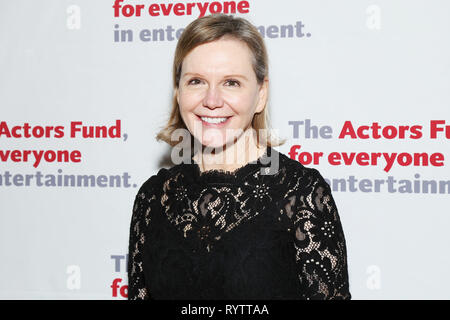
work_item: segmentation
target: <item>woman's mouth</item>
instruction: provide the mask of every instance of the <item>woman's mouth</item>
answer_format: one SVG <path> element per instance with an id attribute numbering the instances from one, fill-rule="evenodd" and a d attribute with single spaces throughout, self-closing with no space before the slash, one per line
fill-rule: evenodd
<path id="1" fill-rule="evenodd" d="M 201 120 L 203 125 L 207 127 L 212 127 L 219 128 L 225 126 L 229 123 L 231 116 L 227 117 L 214 117 L 198 116 L 197 114 L 198 119 L 200 119 Z"/>

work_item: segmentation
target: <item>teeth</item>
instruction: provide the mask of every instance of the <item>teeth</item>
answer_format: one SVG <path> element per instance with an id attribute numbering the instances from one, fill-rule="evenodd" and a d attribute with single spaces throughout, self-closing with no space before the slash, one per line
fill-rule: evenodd
<path id="1" fill-rule="evenodd" d="M 213 118 L 205 117 L 201 117 L 202 120 L 206 122 L 215 124 L 223 122 L 227 120 L 227 118 L 226 117 L 222 118 Z"/>

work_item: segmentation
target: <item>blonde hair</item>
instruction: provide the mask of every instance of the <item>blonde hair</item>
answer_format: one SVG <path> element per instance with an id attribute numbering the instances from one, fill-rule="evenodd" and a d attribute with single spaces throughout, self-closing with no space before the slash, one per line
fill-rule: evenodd
<path id="1" fill-rule="evenodd" d="M 245 42 L 253 54 L 252 65 L 259 85 L 263 84 L 266 76 L 268 76 L 268 56 L 264 41 L 258 30 L 247 19 L 219 13 L 201 17 L 193 21 L 186 27 L 178 41 L 175 52 L 173 64 L 173 86 L 174 90 L 178 90 L 181 73 L 182 62 L 189 52 L 196 47 L 202 44 L 217 40 L 225 36 L 230 37 Z M 172 134 L 177 129 L 187 129 L 180 112 L 176 95 L 174 93 L 170 116 L 165 126 L 156 134 L 156 140 L 162 140 L 173 147 L 180 142 L 171 140 Z M 269 118 L 267 105 L 268 97 L 266 103 L 262 112 L 255 113 L 252 121 L 252 126 L 256 131 L 257 141 L 264 139 L 266 145 L 271 147 L 278 146 L 285 143 L 286 139 L 279 140 L 273 138 L 269 130 Z M 260 136 L 260 129 L 267 133 L 265 137 Z"/>

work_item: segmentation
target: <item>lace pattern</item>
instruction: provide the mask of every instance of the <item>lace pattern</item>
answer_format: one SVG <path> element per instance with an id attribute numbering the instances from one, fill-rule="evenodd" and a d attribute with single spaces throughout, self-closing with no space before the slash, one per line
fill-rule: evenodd
<path id="1" fill-rule="evenodd" d="M 165 261 L 168 253 L 162 253 L 164 241 L 161 236 L 149 244 L 147 238 L 157 232 L 166 235 L 168 245 L 172 240 L 167 234 L 176 230 L 186 244 L 186 248 L 181 248 L 179 243 L 172 245 L 179 250 L 180 261 L 177 265 L 184 264 L 195 267 L 194 262 L 203 257 L 201 268 L 208 270 L 208 257 L 217 254 L 214 264 L 229 265 L 233 255 L 220 262 L 220 253 L 226 242 L 224 236 L 230 241 L 241 238 L 250 243 L 269 241 L 269 236 L 257 238 L 258 225 L 272 217 L 274 234 L 281 239 L 290 239 L 291 246 L 285 249 L 289 253 L 279 258 L 279 252 L 268 253 L 268 259 L 276 258 L 280 265 L 294 265 L 295 273 L 292 286 L 298 299 L 350 299 L 345 238 L 336 206 L 329 186 L 317 170 L 304 167 L 299 163 L 279 152 L 280 166 L 274 175 L 260 175 L 261 163 L 248 164 L 234 172 L 215 170 L 200 173 L 197 164 L 181 164 L 168 169 L 162 169 L 148 180 L 139 190 L 134 203 L 130 231 L 129 258 L 129 299 L 152 299 L 152 292 L 158 293 L 174 281 L 165 280 L 167 270 L 156 261 Z M 180 289 L 184 287 L 187 298 L 200 289 L 204 298 L 213 295 L 222 296 L 225 287 L 232 291 L 236 288 L 225 285 L 227 279 L 217 283 L 216 289 L 212 283 L 201 286 L 203 280 L 185 268 L 187 284 L 179 284 Z M 262 297 L 280 297 L 288 295 L 288 289 L 271 287 L 266 283 L 252 285 L 240 282 L 241 291 L 249 290 L 260 291 Z M 260 256 L 257 269 L 251 271 L 271 275 L 271 263 L 265 263 Z M 239 261 L 237 257 L 232 269 L 241 270 L 250 259 Z M 149 250 L 149 245 L 155 246 L 152 259 L 144 260 L 145 250 Z M 273 275 L 274 280 L 280 277 L 279 283 L 289 278 L 290 268 L 286 267 L 285 275 Z M 242 275 L 234 274 L 230 276 L 240 280 L 251 276 L 243 271 Z M 144 272 L 149 263 L 156 264 L 151 273 Z M 219 266 L 209 269 L 216 279 Z M 170 259 L 176 259 L 177 252 L 170 251 Z M 164 224 L 168 231 L 156 231 Z M 202 276 L 206 279 L 209 272 L 205 271 Z M 146 275 L 155 276 L 151 282 Z M 254 224 L 256 232 L 249 232 Z M 189 286 L 197 288 L 189 293 Z"/>
<path id="2" fill-rule="evenodd" d="M 280 212 L 293 219 L 295 235 L 294 244 L 296 251 L 296 261 L 298 269 L 298 276 L 302 289 L 302 293 L 305 299 L 350 299 L 351 295 L 349 291 L 346 244 L 342 227 L 335 202 L 331 194 L 331 190 L 329 186 L 317 170 L 310 169 L 312 175 L 308 177 L 296 177 L 290 182 L 294 184 L 283 208 Z"/>
<path id="3" fill-rule="evenodd" d="M 143 256 L 144 246 L 146 239 L 146 230 L 152 220 L 152 214 L 158 210 L 158 202 L 156 188 L 155 188 L 158 184 L 158 176 L 152 176 L 139 190 L 135 198 L 131 223 L 129 239 L 128 279 L 128 298 L 131 300 L 145 300 L 150 299 L 145 282 L 143 264 Z"/>

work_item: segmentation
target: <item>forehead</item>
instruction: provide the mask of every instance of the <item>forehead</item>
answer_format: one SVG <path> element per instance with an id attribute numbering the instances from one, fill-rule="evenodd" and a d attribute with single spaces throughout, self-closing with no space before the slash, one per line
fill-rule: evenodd
<path id="1" fill-rule="evenodd" d="M 183 60 L 183 73 L 191 72 L 208 73 L 235 72 L 249 73 L 253 71 L 252 66 L 252 53 L 245 42 L 234 39 L 222 39 L 199 45 L 192 50 Z"/>

